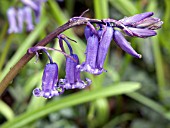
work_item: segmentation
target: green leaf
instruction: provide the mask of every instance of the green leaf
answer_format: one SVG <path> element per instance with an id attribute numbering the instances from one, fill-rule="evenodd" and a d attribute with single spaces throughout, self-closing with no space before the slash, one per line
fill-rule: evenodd
<path id="1" fill-rule="evenodd" d="M 129 113 L 127 113 L 117 116 L 110 121 L 109 123 L 105 124 L 103 128 L 108 128 L 115 127 L 120 124 L 124 122 L 129 121 L 135 118 L 135 116 L 134 115 Z"/>
<path id="2" fill-rule="evenodd" d="M 5 116 L 7 120 L 12 120 L 14 117 L 14 113 L 12 109 L 4 102 L 1 100 L 0 101 L 0 108 L 1 106 L 0 113 L 4 116 Z"/>
<path id="3" fill-rule="evenodd" d="M 0 58 L 0 76 L 1 74 L 1 70 L 5 62 L 5 58 L 6 59 L 11 45 L 13 36 L 15 35 L 11 34 L 7 39 L 5 44 L 5 48 L 4 46 L 3 51 Z"/>
<path id="4" fill-rule="evenodd" d="M 135 82 L 122 82 L 120 83 L 114 84 L 106 87 L 94 90 L 89 91 L 91 90 L 82 91 L 73 94 L 62 98 L 58 100 L 55 100 L 36 110 L 30 111 L 26 113 L 20 115 L 11 121 L 7 122 L 0 127 L 2 128 L 15 128 L 22 127 L 27 124 L 38 119 L 51 113 L 62 109 L 65 108 L 73 106 L 87 102 L 100 98 L 101 98 L 118 95 L 130 92 L 132 92 L 140 88 L 140 84 Z"/>
<path id="5" fill-rule="evenodd" d="M 109 11 L 108 6 L 108 0 L 93 0 L 94 2 L 95 17 L 95 18 L 99 19 L 108 18 L 109 17 L 109 13 L 108 9 Z"/>
<path id="6" fill-rule="evenodd" d="M 126 95 L 131 98 L 139 102 L 148 107 L 164 116 L 166 118 L 170 120 L 170 118 L 167 114 L 166 109 L 162 106 L 154 101 L 146 97 L 141 94 L 136 92 L 131 92 L 133 93 L 127 93 Z"/>
<path id="7" fill-rule="evenodd" d="M 133 2 L 129 0 L 110 0 L 111 5 L 113 6 L 123 14 L 127 16 L 129 16 L 139 13 L 138 9 L 135 7 Z"/>

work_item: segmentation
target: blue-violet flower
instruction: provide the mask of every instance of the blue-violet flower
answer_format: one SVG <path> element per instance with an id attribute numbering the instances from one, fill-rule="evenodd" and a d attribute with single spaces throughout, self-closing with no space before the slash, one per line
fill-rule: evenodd
<path id="1" fill-rule="evenodd" d="M 53 61 L 51 57 L 48 52 L 44 49 L 42 49 L 47 55 L 50 61 L 50 63 L 46 64 L 43 74 L 42 81 L 42 91 L 40 88 L 36 88 L 33 90 L 33 94 L 38 97 L 42 96 L 42 97 L 46 98 L 50 98 L 54 96 L 58 96 L 64 92 L 64 88 L 60 87 L 57 87 L 58 79 L 58 65 L 55 63 Z M 35 51 L 34 50 L 36 49 L 32 48 L 34 49 L 31 49 L 28 51 L 32 52 L 31 50 Z"/>
<path id="2" fill-rule="evenodd" d="M 98 35 L 96 33 L 98 32 L 91 32 L 94 31 L 94 29 L 88 25 L 85 28 L 85 36 L 87 41 L 87 45 L 85 55 L 86 53 L 86 58 L 85 63 L 84 61 L 81 65 L 77 65 L 77 69 L 81 71 L 85 71 L 90 73 L 93 74 L 97 75 L 102 73 L 104 71 L 99 69 L 98 70 L 96 63 L 97 59 L 98 49 L 99 42 Z M 91 31 L 90 30 L 91 28 Z"/>
<path id="3" fill-rule="evenodd" d="M 137 58 L 141 58 L 142 56 L 135 51 L 131 46 L 129 42 L 125 39 L 121 32 L 117 30 L 114 30 L 113 35 L 113 39 L 118 46 L 126 52 L 131 55 Z"/>
<path id="4" fill-rule="evenodd" d="M 133 16 L 124 18 L 118 21 L 121 22 L 124 26 L 123 25 L 123 30 L 127 35 L 132 36 L 134 36 L 142 38 L 150 37 L 151 36 L 155 36 L 157 33 L 153 30 L 159 29 L 163 23 L 159 18 L 150 17 L 155 13 L 151 12 L 144 12 L 146 13 L 137 14 Z"/>
<path id="5" fill-rule="evenodd" d="M 54 96 L 58 96 L 62 93 L 63 93 L 64 88 L 63 90 L 62 88 L 62 91 L 57 90 L 57 86 L 56 85 L 58 81 L 58 65 L 55 63 L 48 63 L 45 67 L 43 74 L 42 81 L 42 90 L 38 88 L 36 88 L 33 90 L 33 94 L 38 97 L 43 96 L 41 97 L 50 98 Z"/>
<path id="6" fill-rule="evenodd" d="M 9 24 L 8 34 L 9 33 L 14 33 L 12 32 L 17 33 L 18 32 L 18 28 L 16 20 L 16 16 L 17 12 L 14 7 L 10 7 L 12 8 L 9 8 L 7 12 L 7 16 Z"/>
<path id="7" fill-rule="evenodd" d="M 31 31 L 35 28 L 34 27 L 32 20 L 32 12 L 30 7 L 27 6 L 23 8 L 24 10 L 25 17 L 25 21 L 27 25 L 27 31 Z"/>
<path id="8" fill-rule="evenodd" d="M 105 31 L 100 41 L 99 48 L 98 47 L 97 61 L 97 65 L 98 69 L 103 70 L 104 70 L 103 67 L 106 57 L 110 44 L 113 36 L 113 29 L 107 22 L 107 25 L 106 30 L 102 30 Z"/>
<path id="9" fill-rule="evenodd" d="M 65 70 L 66 74 L 65 79 L 60 79 L 59 82 L 59 87 L 61 87 L 65 89 L 74 89 L 76 88 L 81 89 L 86 87 L 90 85 L 91 84 L 91 80 L 87 78 L 86 77 L 86 82 L 82 81 L 80 77 L 80 72 L 76 67 L 79 63 L 79 59 L 77 55 L 75 54 L 73 54 L 73 50 L 69 42 L 64 35 L 60 35 L 58 36 L 59 40 L 59 43 L 61 48 L 63 52 L 65 51 L 63 45 L 63 40 L 65 41 L 69 49 L 70 53 L 70 55 L 72 58 L 66 56 L 66 66 Z"/>
<path id="10" fill-rule="evenodd" d="M 18 27 L 18 31 L 21 32 L 23 31 L 23 27 L 25 18 L 24 17 L 24 13 L 23 8 L 19 8 L 17 13 Z"/>
<path id="11" fill-rule="evenodd" d="M 129 17 L 126 17 L 120 20 L 118 20 L 122 23 L 124 24 L 122 25 L 129 26 L 133 26 L 134 23 L 135 25 L 135 23 L 140 21 L 146 18 L 150 17 L 155 13 L 151 12 L 144 12 L 146 13 L 137 14 L 133 16 Z"/>
<path id="12" fill-rule="evenodd" d="M 59 82 L 59 87 L 61 87 L 67 89 L 76 89 L 74 88 L 82 89 L 90 85 L 91 84 L 91 80 L 87 78 L 86 77 L 86 82 L 82 81 L 80 77 L 80 71 L 75 67 L 79 64 L 79 60 L 77 55 L 75 54 L 71 54 L 70 56 L 76 60 L 76 62 L 70 58 L 68 57 L 66 57 L 66 67 L 65 72 L 66 70 L 66 75 L 65 79 L 60 79 Z"/>

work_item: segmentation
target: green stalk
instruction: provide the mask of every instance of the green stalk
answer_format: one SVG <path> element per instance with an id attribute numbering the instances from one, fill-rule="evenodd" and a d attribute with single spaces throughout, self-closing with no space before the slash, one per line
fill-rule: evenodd
<path id="1" fill-rule="evenodd" d="M 139 93 L 135 92 L 130 92 L 132 93 L 127 93 L 126 95 L 131 98 L 148 107 L 157 112 L 163 116 L 165 116 L 163 117 L 167 119 L 170 120 L 170 117 L 167 116 L 167 113 L 165 108 L 159 104 L 152 100 L 146 97 Z"/>
<path id="2" fill-rule="evenodd" d="M 1 75 L 1 71 L 3 66 L 8 53 L 10 48 L 11 42 L 12 44 L 12 39 L 14 36 L 12 33 L 8 38 L 5 44 L 5 48 L 4 48 L 0 58 L 0 77 Z"/>
<path id="3" fill-rule="evenodd" d="M 165 80 L 163 64 L 162 57 L 160 49 L 160 46 L 158 40 L 158 36 L 156 36 L 152 38 L 153 48 L 154 56 L 155 60 L 155 64 L 156 72 L 157 79 L 159 90 L 159 97 L 162 98 L 164 97 L 163 91 L 165 87 L 166 83 Z"/>
<path id="4" fill-rule="evenodd" d="M 108 4 L 108 0 L 93 0 L 94 4 L 94 6 L 95 18 L 100 19 L 108 18 L 109 17 Z"/>

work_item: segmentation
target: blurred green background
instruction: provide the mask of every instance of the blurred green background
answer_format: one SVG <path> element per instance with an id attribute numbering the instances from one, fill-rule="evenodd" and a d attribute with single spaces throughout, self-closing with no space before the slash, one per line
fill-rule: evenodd
<path id="1" fill-rule="evenodd" d="M 136 51 L 142 54 L 143 58 L 139 59 L 134 58 L 124 52 L 112 41 L 105 65 L 104 67 L 108 72 L 98 76 L 91 75 L 87 73 L 82 72 L 82 78 L 89 77 L 93 82 L 89 88 L 82 90 L 68 90 L 61 96 L 50 99 L 39 98 L 32 96 L 32 90 L 37 86 L 41 86 L 41 80 L 43 69 L 48 60 L 44 54 L 40 55 L 40 60 L 35 64 L 35 57 L 27 64 L 15 78 L 2 96 L 0 102 L 0 128 L 80 128 L 165 128 L 170 128 L 170 68 L 170 0 L 65 0 L 61 1 L 53 0 L 48 0 L 43 6 L 41 20 L 35 27 L 34 31 L 28 33 L 24 31 L 19 34 L 7 34 L 8 26 L 6 12 L 8 8 L 16 4 L 16 0 L 1 0 L 0 5 L 0 82 L 13 65 L 26 53 L 27 49 L 37 43 L 55 29 L 68 21 L 72 16 L 78 16 L 87 9 L 91 10 L 84 15 L 87 17 L 100 19 L 107 18 L 121 19 L 126 16 L 131 16 L 135 14 L 150 11 L 154 12 L 154 16 L 160 18 L 164 23 L 161 29 L 157 31 L 157 36 L 145 39 L 133 38 L 126 37 Z M 83 62 L 85 58 L 84 52 L 86 47 L 86 41 L 84 37 L 84 26 L 78 26 L 63 33 L 79 43 L 70 43 L 73 47 L 74 52 L 79 55 L 80 62 Z M 50 52 L 54 60 L 59 66 L 59 77 L 63 79 L 65 75 L 64 56 L 59 53 L 54 52 Z M 48 47 L 54 47 L 59 49 L 58 40 L 55 40 L 49 43 Z M 22 4 L 17 5 L 22 7 Z"/>

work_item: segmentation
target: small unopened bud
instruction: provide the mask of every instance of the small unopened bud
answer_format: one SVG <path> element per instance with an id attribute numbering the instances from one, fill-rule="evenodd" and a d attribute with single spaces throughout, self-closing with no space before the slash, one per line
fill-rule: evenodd
<path id="1" fill-rule="evenodd" d="M 129 17 L 126 17 L 118 21 L 120 21 L 124 24 L 123 25 L 127 26 L 125 25 L 129 26 L 133 26 L 133 24 L 140 21 L 144 19 L 152 16 L 153 14 L 153 12 L 144 12 L 146 13 L 137 14 L 133 16 Z"/>
<path id="2" fill-rule="evenodd" d="M 139 22 L 136 22 L 134 25 L 135 27 L 140 28 L 147 28 L 153 30 L 159 29 L 163 23 L 159 18 L 158 18 L 151 17 L 147 18 Z"/>
<path id="3" fill-rule="evenodd" d="M 124 31 L 125 33 L 130 36 L 134 36 L 138 37 L 143 38 L 154 36 L 157 34 L 154 30 L 145 29 L 139 28 L 128 27 L 128 30 L 130 30 L 131 33 L 128 33 L 130 32 L 125 30 Z M 132 32 L 133 35 L 131 35 Z"/>
<path id="4" fill-rule="evenodd" d="M 113 38 L 116 44 L 123 50 L 129 54 L 137 58 L 141 58 L 142 56 L 135 51 L 131 46 L 129 42 L 125 39 L 121 32 L 117 30 L 116 29 L 113 33 Z"/>

